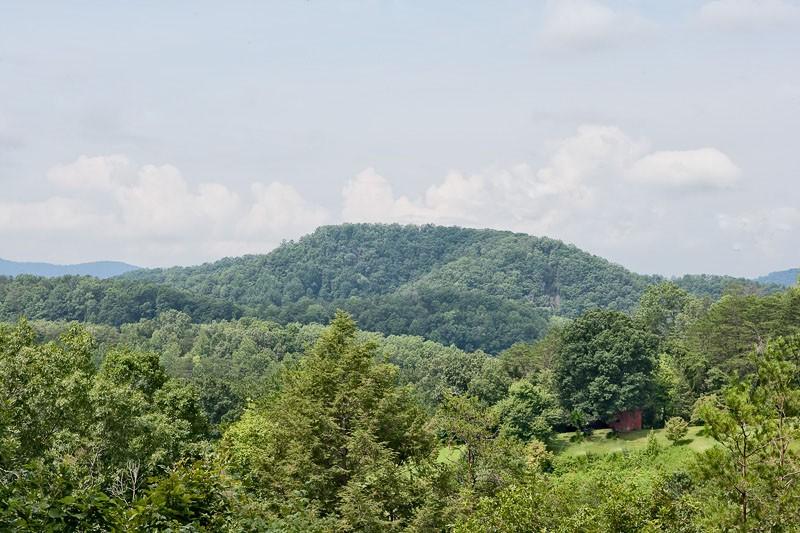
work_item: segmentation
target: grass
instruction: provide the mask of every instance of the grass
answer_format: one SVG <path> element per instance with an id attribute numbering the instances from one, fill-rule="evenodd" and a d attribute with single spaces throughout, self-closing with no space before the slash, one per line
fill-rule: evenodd
<path id="1" fill-rule="evenodd" d="M 642 449 L 646 448 L 650 430 L 641 430 L 617 435 L 612 437 L 610 429 L 600 429 L 594 431 L 590 437 L 585 437 L 581 442 L 572 442 L 573 432 L 557 434 L 552 441 L 550 448 L 556 455 L 567 458 L 572 457 L 598 456 Z M 715 441 L 709 437 L 700 434 L 703 426 L 692 426 L 685 437 L 676 447 L 666 437 L 665 429 L 652 430 L 662 447 L 675 452 L 676 457 L 683 460 L 688 456 L 689 452 L 702 452 L 714 446 Z M 444 446 L 439 449 L 437 463 L 454 463 L 458 461 L 463 450 L 463 446 Z"/>
<path id="2" fill-rule="evenodd" d="M 609 438 L 611 430 L 607 429 L 596 430 L 591 436 L 579 442 L 571 442 L 574 433 L 560 433 L 554 438 L 552 446 L 555 452 L 560 455 L 575 456 L 597 455 L 642 449 L 646 447 L 650 430 L 641 430 L 617 435 Z M 709 437 L 700 434 L 702 427 L 689 427 L 688 434 L 678 446 L 698 452 L 711 448 L 715 442 Z M 660 444 L 665 447 L 673 445 L 666 437 L 666 433 L 664 429 L 655 429 L 655 434 Z"/>
<path id="3" fill-rule="evenodd" d="M 459 446 L 445 446 L 440 448 L 437 459 L 437 463 L 453 463 L 457 462 L 460 458 L 462 451 L 463 447 Z"/>

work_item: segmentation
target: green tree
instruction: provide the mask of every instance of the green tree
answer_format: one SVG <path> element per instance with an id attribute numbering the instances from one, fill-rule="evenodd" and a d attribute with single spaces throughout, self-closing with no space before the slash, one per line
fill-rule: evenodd
<path id="1" fill-rule="evenodd" d="M 665 426 L 665 431 L 668 439 L 674 444 L 678 444 L 688 433 L 688 424 L 682 417 L 673 417 L 668 419 Z"/>
<path id="2" fill-rule="evenodd" d="M 498 412 L 503 433 L 517 438 L 523 441 L 534 439 L 545 442 L 549 441 L 553 432 L 553 425 L 560 421 L 561 413 L 555 396 L 543 386 L 534 384 L 527 380 L 516 381 L 511 387 L 507 397 L 499 402 L 495 407 Z"/>
<path id="3" fill-rule="evenodd" d="M 337 516 L 347 521 L 358 515 L 377 528 L 385 519 L 398 524 L 410 519 L 413 506 L 406 498 L 412 498 L 415 491 L 400 486 L 408 483 L 418 463 L 424 463 L 432 452 L 434 443 L 432 435 L 424 429 L 425 416 L 408 388 L 397 386 L 397 367 L 375 362 L 376 344 L 359 342 L 356 337 L 356 325 L 348 315 L 338 312 L 331 324 L 296 368 L 283 375 L 282 389 L 262 404 L 253 406 L 225 433 L 223 447 L 230 466 L 250 488 L 269 500 L 276 513 L 288 502 L 301 498 L 320 511 L 322 516 Z"/>
<path id="4" fill-rule="evenodd" d="M 752 357 L 756 372 L 749 377 L 724 388 L 719 395 L 702 398 L 696 409 L 696 416 L 704 421 L 708 432 L 721 445 L 706 452 L 698 467 L 701 475 L 710 482 L 712 488 L 723 487 L 723 493 L 713 493 L 713 499 L 732 504 L 735 512 L 728 512 L 729 506 L 716 506 L 715 520 L 744 529 L 787 530 L 794 522 L 794 518 L 800 510 L 800 489 L 797 478 L 800 465 L 794 445 L 799 437 L 797 418 L 800 413 L 800 388 L 797 363 L 800 359 L 800 338 L 779 338 L 766 344 L 762 353 L 756 352 Z"/>
<path id="5" fill-rule="evenodd" d="M 492 494 L 508 483 L 521 477 L 525 469 L 526 455 L 522 444 L 518 439 L 500 434 L 498 414 L 496 410 L 485 407 L 478 399 L 462 395 L 451 395 L 446 398 L 432 422 L 437 431 L 444 436 L 449 445 L 455 447 L 458 459 L 456 462 L 459 481 L 467 490 L 465 497 L 466 502 L 471 502 L 473 497 Z"/>
<path id="6" fill-rule="evenodd" d="M 646 407 L 652 384 L 657 342 L 655 337 L 639 328 L 628 316 L 615 311 L 595 310 L 585 314 L 565 327 L 556 361 L 554 375 L 556 388 L 562 404 L 567 411 L 585 413 L 593 420 L 609 420 L 622 411 Z"/>
<path id="7" fill-rule="evenodd" d="M 688 318 L 684 314 L 691 308 L 692 296 L 686 291 L 673 282 L 663 282 L 647 288 L 641 296 L 638 307 L 635 313 L 635 318 L 642 326 L 646 330 L 665 340 L 679 328 L 685 324 Z"/>
<path id="8" fill-rule="evenodd" d="M 15 458 L 22 462 L 40 457 L 56 443 L 59 436 L 67 438 L 62 432 L 67 430 L 76 439 L 86 435 L 92 420 L 90 393 L 95 372 L 92 360 L 94 341 L 85 329 L 79 326 L 72 326 L 55 342 L 40 345 L 35 342 L 35 333 L 26 321 L 22 320 L 14 327 L 0 326 L 0 401 L 11 426 L 7 438 L 13 435 L 16 445 Z"/>

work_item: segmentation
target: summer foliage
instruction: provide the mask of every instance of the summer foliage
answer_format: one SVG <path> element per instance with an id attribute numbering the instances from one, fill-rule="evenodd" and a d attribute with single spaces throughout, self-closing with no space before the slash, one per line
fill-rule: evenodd
<path id="1" fill-rule="evenodd" d="M 247 256 L 189 268 L 140 270 L 127 274 L 125 278 L 161 283 L 196 294 L 218 298 L 249 308 L 258 316 L 283 322 L 326 322 L 337 308 L 348 310 L 364 329 L 391 334 L 412 334 L 468 350 L 481 349 L 494 354 L 518 341 L 533 341 L 545 332 L 550 315 L 574 317 L 595 307 L 632 311 L 645 288 L 662 280 L 655 276 L 643 276 L 557 240 L 503 231 L 433 226 L 410 226 L 375 224 L 348 224 L 323 227 L 296 242 L 288 242 L 266 255 Z M 718 276 L 685 276 L 675 282 L 697 296 L 717 298 L 732 284 L 754 289 L 760 287 L 753 282 Z"/>
<path id="2" fill-rule="evenodd" d="M 547 248 L 560 295 L 568 295 L 568 257 L 583 257 L 578 251 L 554 241 L 526 240 L 514 234 L 435 228 L 414 229 L 424 237 L 411 240 L 410 229 L 397 226 L 354 226 L 335 231 L 385 233 L 407 251 L 386 262 L 365 245 L 352 247 L 350 262 L 386 284 L 384 288 L 353 285 L 346 296 L 342 288 L 356 268 L 325 279 L 330 298 L 305 290 L 306 307 L 347 304 L 351 311 L 437 279 L 433 286 L 482 287 L 480 294 L 532 306 L 544 319 L 530 341 L 512 335 L 495 346 L 496 353 L 444 344 L 419 336 L 360 330 L 352 313 L 337 310 L 328 324 L 270 321 L 238 312 L 283 313 L 285 285 L 264 282 L 280 294 L 281 306 L 256 301 L 244 287 L 270 275 L 277 257 L 288 254 L 279 278 L 301 269 L 309 242 L 289 244 L 268 256 L 226 262 L 233 268 L 253 260 L 265 264 L 227 279 L 200 278 L 220 265 L 159 273 L 157 281 L 17 278 L 3 281 L 5 318 L 0 333 L 0 529 L 28 531 L 549 531 L 791 531 L 800 512 L 798 421 L 800 411 L 800 288 L 768 293 L 732 287 L 721 297 L 696 296 L 677 283 L 643 279 L 632 302 L 601 300 L 575 306 L 556 319 L 558 299 L 542 302 L 513 296 L 527 277 L 498 267 L 495 284 L 485 279 L 517 247 L 532 257 Z M 616 436 L 606 425 L 622 412 L 642 410 L 646 430 Z M 317 265 L 342 255 L 344 248 L 332 247 L 312 261 Z M 453 328 L 468 318 L 446 312 Z M 487 307 L 466 308 L 490 321 Z M 623 271 L 594 257 L 602 268 Z"/>

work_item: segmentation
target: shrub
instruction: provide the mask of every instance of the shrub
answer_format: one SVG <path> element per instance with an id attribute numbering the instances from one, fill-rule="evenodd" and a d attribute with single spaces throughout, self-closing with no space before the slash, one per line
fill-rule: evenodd
<path id="1" fill-rule="evenodd" d="M 674 444 L 676 444 L 684 438 L 688 432 L 688 424 L 682 417 L 672 417 L 667 421 L 665 426 L 667 438 Z"/>
<path id="2" fill-rule="evenodd" d="M 658 455 L 661 451 L 661 447 L 656 436 L 655 432 L 652 430 L 648 433 L 648 437 L 646 449 L 646 454 L 649 456 L 654 457 Z"/>

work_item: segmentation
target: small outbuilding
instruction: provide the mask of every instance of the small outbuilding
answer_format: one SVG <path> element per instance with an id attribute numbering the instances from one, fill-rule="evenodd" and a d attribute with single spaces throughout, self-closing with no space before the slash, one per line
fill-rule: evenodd
<path id="1" fill-rule="evenodd" d="M 642 429 L 642 409 L 637 409 L 633 410 L 629 410 L 618 413 L 615 418 L 610 424 L 611 428 L 616 432 L 623 433 Z"/>

